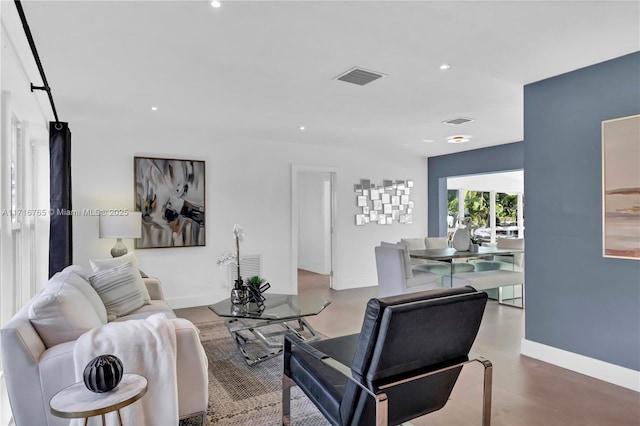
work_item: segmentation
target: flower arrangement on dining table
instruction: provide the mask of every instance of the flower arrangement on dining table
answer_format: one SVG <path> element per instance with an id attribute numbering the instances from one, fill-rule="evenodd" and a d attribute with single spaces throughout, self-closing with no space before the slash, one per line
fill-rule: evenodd
<path id="1" fill-rule="evenodd" d="M 467 216 L 468 217 L 463 218 L 461 224 L 465 226 L 469 231 L 469 235 L 470 243 L 478 245 L 479 243 L 479 237 L 476 233 L 477 228 L 478 230 L 478 225 L 472 221 L 472 218 Z"/>

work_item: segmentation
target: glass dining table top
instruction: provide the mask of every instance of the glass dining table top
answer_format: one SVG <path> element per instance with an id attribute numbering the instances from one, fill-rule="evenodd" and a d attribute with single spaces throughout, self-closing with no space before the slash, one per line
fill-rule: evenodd
<path id="1" fill-rule="evenodd" d="M 479 257 L 495 255 L 512 255 L 520 253 L 523 253 L 523 250 L 517 249 L 500 249 L 493 247 L 479 247 L 478 251 L 474 252 L 470 251 L 458 251 L 453 248 L 439 249 L 410 250 L 410 257 L 415 258 L 433 260 L 447 260 Z"/>
<path id="2" fill-rule="evenodd" d="M 224 317 L 253 319 L 260 320 L 280 320 L 295 319 L 307 316 L 316 315 L 326 308 L 331 302 L 322 298 L 310 295 L 296 295 L 274 294 L 264 293 L 265 301 L 262 309 L 257 304 L 251 303 L 244 305 L 236 305 L 232 304 L 229 298 L 209 306 L 210 309 L 219 316 Z"/>

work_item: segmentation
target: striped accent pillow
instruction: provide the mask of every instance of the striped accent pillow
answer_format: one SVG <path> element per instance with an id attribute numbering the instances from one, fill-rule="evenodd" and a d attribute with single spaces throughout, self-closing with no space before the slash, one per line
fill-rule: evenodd
<path id="1" fill-rule="evenodd" d="M 145 302 L 137 286 L 136 281 L 140 276 L 138 271 L 131 261 L 124 264 L 99 272 L 89 277 L 90 284 L 96 291 L 102 300 L 107 311 L 108 321 L 112 321 L 118 317 L 126 315 L 143 306 Z"/>

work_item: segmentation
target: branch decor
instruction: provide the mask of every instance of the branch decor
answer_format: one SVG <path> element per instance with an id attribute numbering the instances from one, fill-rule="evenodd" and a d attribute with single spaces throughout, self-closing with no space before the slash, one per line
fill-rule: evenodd
<path id="1" fill-rule="evenodd" d="M 234 304 L 245 304 L 247 299 L 247 291 L 241 276 L 240 267 L 240 242 L 245 234 L 239 224 L 234 224 L 233 229 L 233 234 L 235 241 L 236 249 L 235 253 L 227 252 L 223 253 L 218 259 L 218 265 L 221 267 L 234 263 L 237 265 L 237 278 L 234 283 L 234 287 L 231 292 L 231 302 Z"/>

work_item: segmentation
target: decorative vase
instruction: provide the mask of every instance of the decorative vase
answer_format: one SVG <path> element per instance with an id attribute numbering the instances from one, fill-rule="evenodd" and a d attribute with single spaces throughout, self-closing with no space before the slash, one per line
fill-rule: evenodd
<path id="1" fill-rule="evenodd" d="M 231 294 L 230 299 L 231 299 L 231 303 L 235 305 L 242 305 L 246 304 L 247 300 L 246 288 L 242 288 L 238 289 L 235 288 L 231 290 Z"/>
<path id="2" fill-rule="evenodd" d="M 123 376 L 123 365 L 120 359 L 113 355 L 108 354 L 98 356 L 89 362 L 85 368 L 83 373 L 83 377 L 85 385 L 91 392 L 102 393 L 113 390 L 119 383 Z"/>
<path id="3" fill-rule="evenodd" d="M 453 238 L 453 248 L 458 251 L 468 251 L 470 244 L 470 236 L 468 228 L 460 228 L 455 231 Z"/>
<path id="4" fill-rule="evenodd" d="M 247 310 L 247 305 L 241 304 L 232 304 L 230 308 L 231 315 L 234 316 L 242 316 L 246 315 L 248 308 Z"/>
<path id="5" fill-rule="evenodd" d="M 471 243 L 469 247 L 469 251 L 475 253 L 477 253 L 479 250 L 479 244 L 473 243 Z"/>

